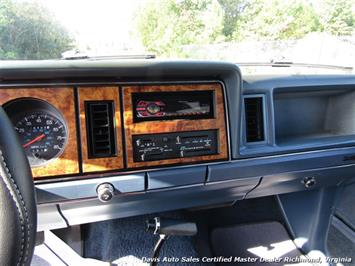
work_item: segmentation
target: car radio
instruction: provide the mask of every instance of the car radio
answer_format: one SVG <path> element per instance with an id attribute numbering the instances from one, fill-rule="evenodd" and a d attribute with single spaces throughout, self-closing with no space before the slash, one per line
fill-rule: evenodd
<path id="1" fill-rule="evenodd" d="M 134 122 L 150 121 L 155 120 L 191 119 L 205 119 L 214 117 L 214 91 L 210 90 L 204 91 L 189 91 L 161 92 L 132 93 L 132 98 L 134 114 Z"/>
<path id="2" fill-rule="evenodd" d="M 216 83 L 166 84 L 143 84 L 123 87 L 123 110 L 124 132 L 127 153 L 126 162 L 128 168 L 160 167 L 166 165 L 173 165 L 199 163 L 210 161 L 220 161 L 228 159 L 228 142 L 223 90 L 222 84 Z"/>
<path id="3" fill-rule="evenodd" d="M 206 130 L 204 131 L 195 131 L 185 132 L 167 133 L 157 134 L 135 135 L 133 137 L 133 146 L 134 162 L 152 161 L 156 160 L 180 158 L 198 156 L 218 154 L 218 130 Z"/>

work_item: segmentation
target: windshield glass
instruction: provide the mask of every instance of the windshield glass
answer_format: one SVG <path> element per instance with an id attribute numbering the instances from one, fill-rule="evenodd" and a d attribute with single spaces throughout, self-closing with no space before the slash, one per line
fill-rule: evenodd
<path id="1" fill-rule="evenodd" d="M 355 61 L 355 0 L 160 0 L 132 0 L 126 1 L 104 0 L 0 0 L 0 60 L 30 60 L 130 55 L 154 55 L 160 59 L 178 59 L 182 58 L 195 59 L 224 60 L 243 63 L 276 63 L 281 62 L 314 64 L 313 66 L 289 64 L 285 67 L 266 65 L 256 67 L 252 64 L 245 67 L 245 71 L 253 73 L 258 69 L 270 69 L 274 71 L 290 73 L 290 68 L 295 74 L 307 71 L 318 73 L 354 73 Z M 349 68 L 314 67 L 315 64 L 339 66 L 345 66 Z"/>

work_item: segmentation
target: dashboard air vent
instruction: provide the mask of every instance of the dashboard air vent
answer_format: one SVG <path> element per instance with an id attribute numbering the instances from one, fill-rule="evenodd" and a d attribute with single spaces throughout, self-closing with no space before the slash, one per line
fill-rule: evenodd
<path id="1" fill-rule="evenodd" d="M 94 158 L 111 157 L 117 155 L 115 136 L 114 111 L 114 101 L 86 101 L 85 106 L 86 122 L 88 137 L 88 158 Z"/>
<path id="2" fill-rule="evenodd" d="M 245 116 L 246 130 L 246 141 L 250 143 L 253 142 L 257 142 L 264 141 L 265 138 L 264 133 L 264 128 L 263 101 L 263 97 L 246 97 L 248 98 L 244 98 Z"/>

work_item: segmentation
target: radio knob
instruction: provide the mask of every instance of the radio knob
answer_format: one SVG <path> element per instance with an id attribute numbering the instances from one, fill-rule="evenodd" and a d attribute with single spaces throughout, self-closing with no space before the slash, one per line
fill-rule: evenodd
<path id="1" fill-rule="evenodd" d="M 146 109 L 150 114 L 154 114 L 153 115 L 158 113 L 159 111 L 160 113 L 160 108 L 157 104 L 153 103 L 153 104 L 148 105 Z"/>

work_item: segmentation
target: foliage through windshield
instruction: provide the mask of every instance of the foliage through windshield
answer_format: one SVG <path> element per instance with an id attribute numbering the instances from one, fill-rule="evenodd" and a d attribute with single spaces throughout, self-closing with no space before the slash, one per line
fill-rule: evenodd
<path id="1" fill-rule="evenodd" d="M 0 0 L 0 60 L 21 59 L 50 59 L 79 54 L 94 55 L 154 54 L 159 58 L 181 58 L 210 59 L 246 62 L 288 61 L 321 64 L 354 66 L 355 58 L 355 0 L 173 0 L 89 1 L 81 0 Z"/>

